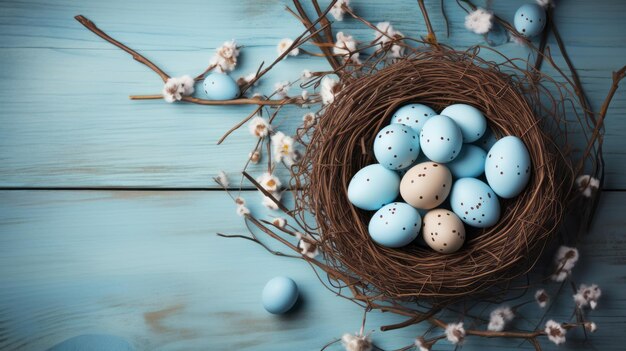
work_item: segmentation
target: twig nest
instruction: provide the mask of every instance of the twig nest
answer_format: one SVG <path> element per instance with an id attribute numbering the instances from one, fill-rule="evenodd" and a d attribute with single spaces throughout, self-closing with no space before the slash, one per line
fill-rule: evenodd
<path id="1" fill-rule="evenodd" d="M 296 208 L 303 218 L 311 212 L 315 221 L 309 224 L 319 236 L 321 249 L 329 270 L 349 276 L 362 301 L 429 301 L 441 305 L 456 299 L 485 292 L 496 284 L 504 284 L 528 270 L 555 231 L 562 217 L 566 194 L 572 185 L 563 153 L 556 150 L 554 141 L 559 132 L 553 125 L 559 124 L 558 116 L 550 117 L 541 95 L 546 91 L 538 79 L 529 76 L 525 70 L 481 60 L 474 51 L 460 52 L 444 47 L 436 50 L 413 51 L 413 55 L 373 72 L 368 67 L 341 75 L 342 89 L 326 107 L 317 124 L 310 129 L 306 141 L 307 151 L 294 171 L 293 182 L 301 191 L 296 194 Z M 400 184 L 402 199 L 416 208 L 433 209 L 443 205 L 448 196 L 453 212 L 426 213 L 423 236 L 431 247 L 420 244 L 415 240 L 400 248 L 389 248 L 372 240 L 367 227 L 376 209 L 399 200 L 380 201 L 378 176 L 399 180 L 398 171 L 389 170 L 378 164 L 372 150 L 379 131 L 390 122 L 408 118 L 418 119 L 406 125 L 419 130 L 421 151 L 429 158 L 442 161 L 418 164 L 407 171 Z M 462 132 L 452 118 L 433 114 L 460 102 L 480 110 L 488 126 L 474 133 L 475 145 L 487 151 L 498 136 L 513 135 L 520 137 L 536 167 L 530 167 L 528 185 L 517 197 L 499 202 L 494 192 L 483 182 L 474 178 L 465 186 L 464 178 L 457 180 L 454 191 L 451 173 L 443 162 L 451 162 L 464 149 Z M 463 188 L 469 186 L 481 187 L 474 198 L 464 196 Z M 456 216 L 458 221 L 434 222 L 438 214 Z M 463 234 L 459 221 L 469 224 Z M 447 150 L 440 158 L 434 157 L 442 148 Z M 419 187 L 428 181 L 438 186 Z M 433 110 L 424 109 L 414 112 L 421 104 Z M 396 195 L 391 191 L 384 191 L 390 198 Z M 358 209 L 350 204 L 362 201 Z M 436 142 L 438 147 L 426 146 Z"/>

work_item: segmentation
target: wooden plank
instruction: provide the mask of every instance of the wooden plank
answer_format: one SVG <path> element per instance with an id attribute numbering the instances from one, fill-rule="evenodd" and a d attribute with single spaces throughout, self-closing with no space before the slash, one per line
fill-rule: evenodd
<path id="1" fill-rule="evenodd" d="M 106 334 L 123 338 L 138 350 L 207 350 L 314 350 L 346 332 L 359 330 L 362 312 L 360 308 L 324 289 L 307 264 L 293 259 L 274 257 L 248 241 L 216 237 L 215 231 L 244 235 L 243 226 L 225 194 L 220 192 L 82 191 L 1 191 L 0 199 L 0 350 L 42 350 L 71 337 L 87 334 Z M 576 281 L 601 284 L 603 294 L 598 308 L 590 315 L 600 328 L 591 340 L 597 350 L 618 350 L 626 341 L 624 333 L 626 309 L 624 290 L 626 244 L 623 235 L 626 193 L 610 192 L 604 197 L 595 227 L 582 244 L 581 260 L 575 271 Z M 260 292 L 265 282 L 275 275 L 286 275 L 296 279 L 304 300 L 294 313 L 279 318 L 264 312 L 260 304 Z M 370 313 L 366 329 L 375 331 L 373 336 L 377 344 L 387 349 L 405 346 L 424 331 L 423 325 L 385 333 L 378 331 L 378 326 L 403 320 L 390 314 Z M 516 348 L 518 342 L 469 338 L 463 350 L 499 350 Z M 569 320 L 572 306 L 568 291 L 550 317 L 560 320 Z M 580 333 L 570 333 L 567 349 L 582 349 Z M 265 216 L 255 199 L 258 194 L 244 193 L 254 213 Z M 538 310 L 532 304 L 521 310 L 524 318 L 536 317 Z M 454 349 L 444 341 L 437 349 Z M 545 343 L 547 350 L 557 349 Z"/>
<path id="2" fill-rule="evenodd" d="M 160 101 L 133 102 L 126 99 L 129 94 L 158 92 L 161 87 L 158 77 L 123 53 L 82 28 L 72 17 L 82 12 L 112 35 L 147 55 L 169 72 L 175 75 L 202 71 L 216 46 L 233 37 L 246 46 L 241 57 L 242 67 L 233 75 L 238 76 L 254 71 L 262 61 L 270 62 L 276 56 L 275 45 L 282 37 L 295 37 L 302 29 L 298 21 L 282 9 L 286 3 L 278 0 L 221 2 L 190 1 L 172 6 L 171 1 L 155 0 L 148 5 L 120 0 L 74 2 L 65 0 L 51 3 L 40 1 L 0 3 L 0 65 L 4 67 L 0 97 L 0 185 L 4 187 L 156 187 L 189 188 L 214 186 L 209 178 L 222 169 L 231 174 L 238 173 L 255 141 L 244 130 L 234 133 L 222 147 L 215 146 L 216 139 L 251 111 L 251 107 L 206 107 L 186 105 L 168 105 Z M 622 65 L 626 52 L 625 23 L 620 16 L 626 9 L 626 2 L 615 0 L 602 3 L 576 0 L 559 5 L 557 9 L 559 26 L 594 106 L 598 107 L 607 92 L 611 71 Z M 607 122 L 605 155 L 607 162 L 607 188 L 626 189 L 626 181 L 623 176 L 626 159 L 621 140 L 625 132 L 626 93 L 620 90 L 615 97 Z M 423 23 L 414 0 L 401 0 L 388 7 L 375 0 L 365 0 L 354 3 L 355 10 L 373 22 L 391 20 L 398 29 L 410 36 L 424 35 Z M 427 1 L 433 23 L 443 41 L 460 48 L 483 42 L 481 37 L 470 33 L 463 28 L 463 13 L 453 1 L 445 4 L 450 24 L 451 38 L 445 39 L 438 1 Z M 319 58 L 296 57 L 281 63 L 258 89 L 268 93 L 275 82 L 293 79 L 304 69 L 324 69 L 328 66 Z M 337 30 L 344 30 L 364 41 L 372 40 L 373 32 L 353 20 L 336 23 Z M 291 132 L 301 123 L 302 112 L 292 109 L 278 128 Z M 520 2 L 498 2 L 495 9 L 498 14 L 510 19 Z M 526 57 L 526 49 L 508 43 L 500 49 L 512 57 Z"/>

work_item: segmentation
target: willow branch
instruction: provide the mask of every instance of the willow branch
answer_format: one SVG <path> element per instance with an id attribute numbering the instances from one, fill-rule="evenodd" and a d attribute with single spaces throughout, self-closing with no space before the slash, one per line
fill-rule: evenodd
<path id="1" fill-rule="evenodd" d="M 436 36 L 429 18 L 427 10 L 423 0 L 417 0 L 419 6 L 423 16 L 428 33 L 428 36 L 426 37 L 426 41 L 432 44 L 437 44 L 437 41 Z"/>
<path id="2" fill-rule="evenodd" d="M 598 122 L 603 121 L 608 111 L 609 106 L 616 92 L 619 87 L 619 84 L 622 79 L 626 78 L 626 65 L 619 70 L 612 74 L 613 81 L 611 87 L 599 112 L 598 117 Z"/>
<path id="3" fill-rule="evenodd" d="M 299 0 L 293 0 L 294 5 L 299 14 L 299 18 L 304 25 L 311 34 L 312 40 L 314 42 L 320 43 L 324 42 L 324 41 L 319 34 L 319 30 L 315 30 L 315 25 L 323 20 L 327 20 L 325 16 L 327 15 L 330 10 L 335 4 L 337 0 L 333 0 L 322 14 L 318 18 L 315 22 L 311 22 L 306 13 Z M 326 55 L 327 60 L 333 69 L 333 70 L 337 70 L 341 66 L 336 58 L 332 54 L 332 50 L 328 48 L 321 48 L 322 52 Z M 329 23 L 321 28 L 325 28 L 331 24 Z M 291 13 L 295 15 L 290 9 L 288 9 Z"/>
<path id="4" fill-rule="evenodd" d="M 158 74 L 165 83 L 169 77 L 166 73 L 153 63 L 149 60 L 140 54 L 118 41 L 114 39 L 108 35 L 103 31 L 96 26 L 92 21 L 82 15 L 78 15 L 74 17 L 76 20 L 89 30 L 103 39 L 108 42 L 116 46 L 129 54 L 137 61 L 147 66 L 152 70 Z"/>
<path id="5" fill-rule="evenodd" d="M 520 34 L 509 22 L 498 16 L 494 14 L 493 16 L 495 20 L 507 30 L 510 34 L 514 36 L 519 40 L 527 45 L 532 48 L 533 47 L 532 42 L 525 37 Z M 464 7 L 460 5 L 460 1 L 466 4 L 474 11 L 478 8 L 471 0 L 456 0 L 459 5 L 467 12 L 469 12 Z"/>
<path id="6" fill-rule="evenodd" d="M 553 21 L 553 10 L 551 6 L 548 6 L 546 13 L 546 20 L 547 24 L 541 36 L 540 44 L 538 48 L 539 55 L 537 55 L 534 67 L 535 67 L 535 70 L 540 71 L 543 62 L 545 47 L 546 47 L 552 21 Z"/>
<path id="7" fill-rule="evenodd" d="M 312 33 L 305 37 L 306 31 L 296 38 L 291 45 L 272 62 L 269 66 L 262 70 L 258 72 L 254 78 L 241 88 L 242 93 L 244 93 L 251 87 L 264 75 L 269 71 L 279 62 L 284 58 L 295 48 L 301 45 L 312 38 L 319 34 L 318 33 L 326 28 L 326 26 L 322 26 L 320 29 L 314 30 L 315 29 L 314 25 L 318 22 L 316 21 L 315 23 L 310 25 L 310 27 L 306 29 Z"/>
<path id="8" fill-rule="evenodd" d="M 287 208 L 268 191 L 260 184 L 250 175 L 246 172 L 245 171 L 241 173 L 260 191 L 266 196 L 272 200 L 281 210 L 287 214 L 291 213 L 290 212 Z"/>
<path id="9" fill-rule="evenodd" d="M 210 100 L 187 96 L 183 96 L 181 101 L 191 103 L 203 105 L 248 105 L 271 106 L 277 106 L 291 104 L 295 104 L 297 105 L 318 103 L 318 101 L 314 99 L 303 99 L 300 97 L 296 97 L 272 100 L 273 99 L 249 98 L 241 98 L 229 100 Z M 154 94 L 156 95 L 134 95 L 128 96 L 132 100 L 154 100 L 163 99 L 162 95 Z"/>
<path id="10" fill-rule="evenodd" d="M 218 65 L 216 64 L 211 64 L 200 74 L 193 79 L 196 81 L 198 81 L 204 79 L 205 75 L 212 70 Z"/>
<path id="11" fill-rule="evenodd" d="M 262 108 L 261 104 L 251 113 L 245 118 L 234 126 L 229 130 L 218 140 L 217 145 L 219 145 L 233 132 L 239 128 L 248 121 L 259 112 Z"/>
<path id="12" fill-rule="evenodd" d="M 219 233 L 216 234 L 219 236 L 225 238 L 236 238 L 248 240 L 253 242 L 259 245 L 265 249 L 267 251 L 273 255 L 282 257 L 299 258 L 301 258 L 298 256 L 285 254 L 279 251 L 272 250 L 269 246 L 260 241 L 255 237 L 251 237 L 243 235 L 234 235 Z"/>
<path id="13" fill-rule="evenodd" d="M 331 27 L 329 22 L 326 16 L 321 10 L 321 9 L 317 0 L 312 0 L 313 5 L 317 14 L 320 19 L 320 23 L 324 26 L 325 26 L 324 32 L 326 39 L 326 41 L 331 42 L 334 40 Z M 334 1 L 330 6 L 331 8 L 334 4 Z"/>
<path id="14" fill-rule="evenodd" d="M 597 139 L 603 126 L 606 114 L 608 113 L 608 109 L 613 98 L 616 92 L 619 87 L 619 83 L 626 77 L 626 65 L 619 70 L 612 73 L 612 83 L 609 91 L 604 101 L 598 114 L 598 119 L 592 134 L 591 141 Z M 592 141 L 587 147 L 583 155 L 589 153 L 594 144 Z"/>

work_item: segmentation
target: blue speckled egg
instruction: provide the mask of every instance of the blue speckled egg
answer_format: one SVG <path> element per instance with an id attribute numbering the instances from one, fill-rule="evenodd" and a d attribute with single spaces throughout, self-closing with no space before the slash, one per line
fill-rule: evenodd
<path id="1" fill-rule="evenodd" d="M 449 117 L 440 115 L 436 115 L 427 120 L 423 127 L 419 138 L 422 152 L 433 162 L 444 163 L 452 161 L 458 155 L 461 150 L 463 140 L 461 131 L 455 122 Z"/>
<path id="2" fill-rule="evenodd" d="M 532 37 L 542 32 L 546 23 L 546 14 L 545 9 L 537 4 L 529 3 L 521 6 L 516 12 L 514 18 L 514 25 L 516 30 L 525 37 Z"/>
<path id="3" fill-rule="evenodd" d="M 411 128 L 419 135 L 423 126 L 427 119 L 437 114 L 433 109 L 425 105 L 421 104 L 414 103 L 414 104 L 405 105 L 397 109 L 392 115 L 390 122 L 392 124 L 403 124 L 408 126 Z"/>
<path id="4" fill-rule="evenodd" d="M 206 76 L 203 83 L 204 90 L 209 100 L 231 100 L 237 98 L 241 92 L 235 80 L 228 75 L 223 73 L 216 73 L 211 73 Z"/>
<path id="5" fill-rule="evenodd" d="M 413 164 L 418 157 L 420 149 L 419 139 L 417 134 L 408 126 L 400 124 L 392 124 L 383 128 L 376 136 L 374 142 L 374 154 L 378 162 L 385 167 L 394 170 L 398 170 L 406 168 Z"/>
<path id="6" fill-rule="evenodd" d="M 498 222 L 500 215 L 500 205 L 496 194 L 486 183 L 474 178 L 460 178 L 453 185 L 450 197 L 450 204 L 453 211 L 465 223 L 471 226 L 482 228 L 490 227 Z"/>
<path id="7" fill-rule="evenodd" d="M 373 164 L 363 168 L 356 173 L 351 180 L 348 187 L 348 198 L 352 204 L 359 208 L 366 210 L 377 210 L 385 205 L 390 203 L 396 199 L 399 193 L 400 177 L 397 172 L 388 169 L 378 164 Z"/>
<path id="8" fill-rule="evenodd" d="M 470 143 L 476 141 L 484 134 L 487 127 L 487 123 L 485 118 L 481 111 L 474 107 L 466 104 L 454 104 L 445 108 L 440 114 L 452 118 L 459 128 L 463 136 L 463 143 Z"/>
<path id="9" fill-rule="evenodd" d="M 480 147 L 485 151 L 489 151 L 491 148 L 497 141 L 498 140 L 495 134 L 492 129 L 488 127 L 485 132 L 483 136 L 481 138 L 474 142 L 474 144 Z"/>
<path id="10" fill-rule="evenodd" d="M 408 204 L 401 202 L 394 202 L 383 207 L 374 214 L 369 223 L 369 233 L 372 239 L 377 243 L 384 246 L 392 248 L 396 248 L 404 246 L 410 243 L 418 236 L 421 226 L 421 217 L 418 211 Z"/>
<path id="11" fill-rule="evenodd" d="M 479 147 L 471 144 L 463 145 L 462 149 L 458 156 L 452 161 L 447 164 L 447 167 L 455 178 L 473 177 L 477 177 L 484 173 L 486 156 L 486 151 Z"/>
<path id="12" fill-rule="evenodd" d="M 497 195 L 503 198 L 511 198 L 516 196 L 522 191 L 529 181 L 530 175 L 531 162 L 529 154 L 525 145 L 520 138 L 513 136 L 508 136 L 501 139 L 495 143 L 488 153 L 485 165 L 485 173 L 488 183 Z"/>
<path id="13" fill-rule="evenodd" d="M 282 276 L 278 276 L 267 282 L 262 293 L 262 303 L 264 308 L 269 312 L 273 314 L 283 314 L 289 311 L 295 304 L 298 298 L 298 288 L 295 282 L 290 278 Z"/>

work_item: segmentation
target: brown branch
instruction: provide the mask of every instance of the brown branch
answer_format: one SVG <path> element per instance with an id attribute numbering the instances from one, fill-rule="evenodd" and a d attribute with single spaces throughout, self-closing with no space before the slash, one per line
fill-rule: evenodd
<path id="1" fill-rule="evenodd" d="M 300 97 L 286 98 L 278 100 L 255 98 L 241 98 L 229 100 L 209 100 L 188 96 L 183 96 L 181 101 L 203 105 L 248 105 L 271 106 L 277 106 L 289 104 L 296 104 L 296 105 L 317 103 L 317 100 L 305 100 Z M 132 95 L 128 97 L 132 100 L 154 100 L 163 99 L 163 95 Z"/>
<path id="2" fill-rule="evenodd" d="M 318 23 L 316 20 L 307 30 L 311 32 L 311 34 L 305 37 L 306 31 L 296 38 L 290 46 L 281 54 L 267 67 L 261 71 L 257 72 L 257 74 L 252 80 L 242 87 L 241 92 L 244 93 L 260 79 L 264 75 L 269 71 L 279 62 L 284 58 L 295 48 L 301 45 L 312 38 L 319 34 L 318 33 L 326 28 L 326 26 L 322 26 L 320 29 L 314 30 L 315 29 L 314 25 Z"/>
<path id="3" fill-rule="evenodd" d="M 149 60 L 140 54 L 118 41 L 114 39 L 108 35 L 100 29 L 90 20 L 82 15 L 78 15 L 74 18 L 85 27 L 106 41 L 114 45 L 123 50 L 129 54 L 137 61 L 147 66 L 152 70 L 158 74 L 165 83 L 169 77 L 166 73 L 153 63 Z"/>
<path id="4" fill-rule="evenodd" d="M 501 25 L 512 35 L 516 37 L 516 38 L 530 47 L 533 48 L 532 42 L 518 32 L 509 22 L 498 16 L 494 14 L 493 16 L 497 22 Z M 478 8 L 471 0 L 456 0 L 460 7 L 462 7 L 465 11 L 469 13 L 469 11 L 460 5 L 460 1 L 466 4 L 474 11 Z"/>
<path id="5" fill-rule="evenodd" d="M 315 30 L 315 25 L 319 22 L 325 20 L 327 21 L 326 16 L 337 0 L 333 0 L 329 5 L 325 11 L 320 15 L 316 21 L 312 22 L 308 17 L 306 13 L 299 0 L 293 0 L 294 5 L 300 16 L 298 17 L 302 22 L 307 29 L 311 33 L 312 41 L 319 43 L 325 42 L 324 41 L 319 34 L 319 30 Z M 336 58 L 332 54 L 332 50 L 328 48 L 323 48 L 322 46 L 321 50 L 325 54 L 327 59 L 333 70 L 337 70 L 341 66 Z M 322 28 L 323 29 L 330 26 L 330 23 L 327 23 L 327 25 L 323 25 Z M 287 10 L 296 15 L 290 9 Z M 332 34 L 331 37 L 332 40 Z"/>
<path id="6" fill-rule="evenodd" d="M 598 114 L 598 119 L 599 125 L 603 120 L 607 113 L 610 103 L 616 92 L 619 87 L 619 84 L 622 79 L 626 78 L 626 65 L 619 70 L 612 74 L 613 81 L 611 87 L 600 110 Z"/>
<path id="7" fill-rule="evenodd" d="M 612 83 L 609 91 L 604 101 L 598 114 L 598 118 L 590 140 L 594 140 L 598 138 L 603 127 L 605 117 L 608 111 L 611 102 L 619 86 L 620 81 L 626 77 L 626 65 L 619 70 L 612 73 Z M 587 147 L 585 151 L 584 155 L 588 154 L 591 150 L 595 143 L 591 142 Z"/>
<path id="8" fill-rule="evenodd" d="M 546 27 L 543 32 L 541 37 L 540 44 L 538 48 L 539 53 L 536 58 L 535 64 L 534 66 L 536 71 L 540 71 L 542 63 L 543 63 L 544 53 L 553 19 L 553 10 L 550 5 L 546 10 L 546 23 L 547 21 Z"/>
<path id="9" fill-rule="evenodd" d="M 313 5 L 317 14 L 320 19 L 320 23 L 324 26 L 325 26 L 324 32 L 326 39 L 326 41 L 331 42 L 334 40 L 331 27 L 329 22 L 326 16 L 321 10 L 321 9 L 317 0 L 312 0 Z M 333 6 L 336 1 L 335 1 L 329 6 L 331 7 Z"/>
<path id="10" fill-rule="evenodd" d="M 430 21 L 426 7 L 424 3 L 424 0 L 417 0 L 418 3 L 423 16 L 428 33 L 428 35 L 426 38 L 426 42 L 436 45 L 438 44 L 437 39 Z"/>
<path id="11" fill-rule="evenodd" d="M 214 69 L 217 65 L 218 64 L 211 64 L 200 74 L 193 79 L 196 81 L 198 81 L 203 79 L 207 73 Z"/>
<path id="12" fill-rule="evenodd" d="M 262 105 L 259 105 L 254 111 L 241 121 L 234 126 L 229 130 L 218 140 L 217 145 L 219 145 L 233 132 L 239 128 L 248 121 L 262 109 Z"/>
<path id="13" fill-rule="evenodd" d="M 253 242 L 261 246 L 267 251 L 273 255 L 277 256 L 295 258 L 300 258 L 300 256 L 291 255 L 283 253 L 279 251 L 276 251 L 272 249 L 264 243 L 259 240 L 255 237 L 257 236 L 250 237 L 243 235 L 234 235 L 219 233 L 216 234 L 219 236 L 225 238 L 238 238 L 248 240 Z"/>
<path id="14" fill-rule="evenodd" d="M 287 214 L 291 213 L 290 212 L 287 208 L 259 183 L 250 175 L 245 171 L 241 173 L 260 191 L 266 196 L 270 198 L 281 210 Z"/>
<path id="15" fill-rule="evenodd" d="M 377 32 L 391 40 L 395 40 L 397 39 L 393 37 L 388 34 L 388 33 L 384 32 L 377 27 L 373 24 L 362 17 L 358 15 L 348 7 L 346 5 L 345 9 L 346 13 L 347 13 L 367 26 Z"/>

